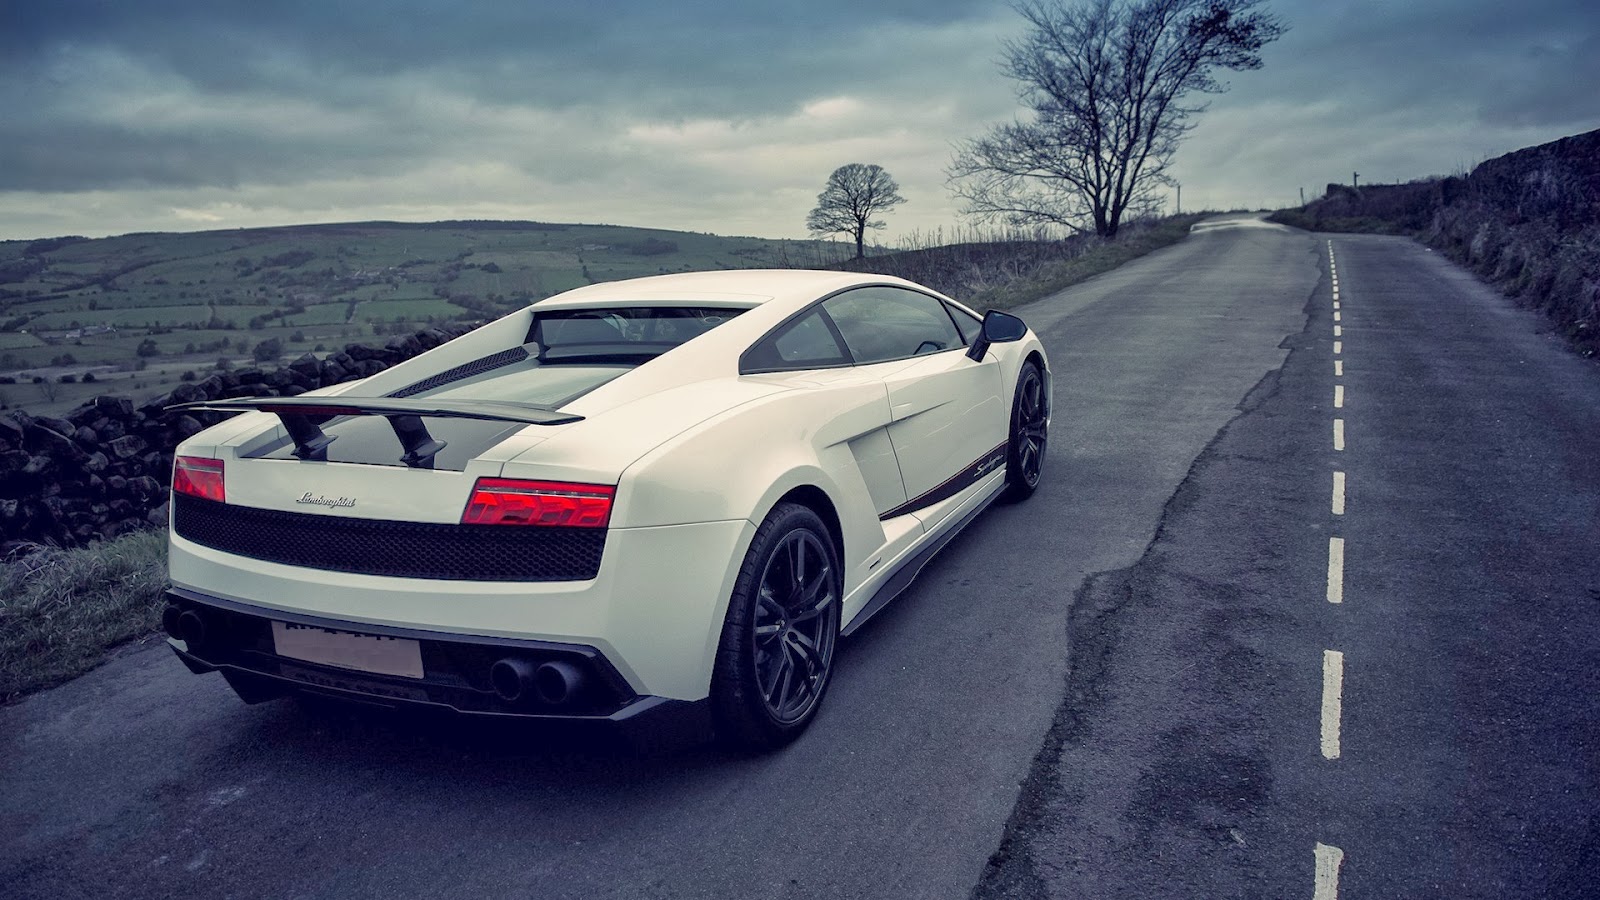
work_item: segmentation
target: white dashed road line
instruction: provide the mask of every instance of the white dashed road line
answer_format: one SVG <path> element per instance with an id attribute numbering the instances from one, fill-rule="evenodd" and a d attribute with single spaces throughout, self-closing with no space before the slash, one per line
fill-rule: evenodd
<path id="1" fill-rule="evenodd" d="M 1320 751 L 1325 759 L 1336 760 L 1341 754 L 1343 655 L 1341 651 L 1323 650 L 1323 685 L 1320 715 Z M 1337 900 L 1339 892 L 1339 877 L 1345 853 L 1338 847 L 1317 842 L 1314 846 L 1315 867 L 1313 900 Z M 1332 604 L 1342 604 L 1345 548 L 1343 537 L 1330 537 L 1329 542 L 1326 600 Z M 1334 332 L 1333 353 L 1336 358 L 1342 354 L 1342 316 L 1338 278 L 1332 241 L 1327 242 L 1332 290 Z M 1333 516 L 1344 516 L 1346 503 L 1346 472 L 1334 471 L 1330 504 Z M 1333 423 L 1333 448 L 1342 452 L 1345 448 L 1344 418 L 1334 418 Z M 1344 385 L 1336 384 L 1334 388 L 1333 407 L 1342 410 L 1344 403 Z M 1343 361 L 1334 359 L 1334 377 L 1343 378 Z"/>
<path id="2" fill-rule="evenodd" d="M 1345 543 L 1343 538 L 1331 537 L 1329 541 L 1329 547 L 1326 596 L 1329 603 L 1342 604 L 1344 573 Z"/>
<path id="3" fill-rule="evenodd" d="M 1315 886 L 1313 900 L 1337 900 L 1338 892 L 1339 874 L 1344 855 L 1343 851 L 1337 847 L 1319 843 L 1314 846 L 1315 862 Z"/>
<path id="4" fill-rule="evenodd" d="M 1342 708 L 1343 656 L 1341 651 L 1325 650 L 1323 656 L 1323 691 L 1321 711 L 1321 753 L 1327 759 L 1337 759 L 1341 756 L 1340 731 Z"/>

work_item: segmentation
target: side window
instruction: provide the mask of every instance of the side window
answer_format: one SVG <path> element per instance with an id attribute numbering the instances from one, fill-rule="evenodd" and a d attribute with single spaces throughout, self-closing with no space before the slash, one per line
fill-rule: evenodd
<path id="1" fill-rule="evenodd" d="M 946 307 L 961 333 L 965 344 L 970 346 L 981 331 L 982 325 L 982 319 L 960 308 L 946 303 Z"/>
<path id="2" fill-rule="evenodd" d="M 930 354 L 965 346 L 965 342 L 941 302 L 933 297 L 913 291 L 894 287 L 871 287 L 846 291 L 825 301 L 823 307 L 836 325 L 857 364 L 866 364 Z"/>
<path id="3" fill-rule="evenodd" d="M 823 367 L 848 364 L 849 360 L 825 319 L 820 307 L 789 324 L 752 347 L 741 360 L 741 371 L 752 372 Z"/>

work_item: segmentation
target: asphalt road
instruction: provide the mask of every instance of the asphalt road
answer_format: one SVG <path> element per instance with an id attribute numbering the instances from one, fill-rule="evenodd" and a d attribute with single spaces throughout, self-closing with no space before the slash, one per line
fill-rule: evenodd
<path id="1" fill-rule="evenodd" d="M 235 897 L 1272 897 L 1313 896 L 1317 847 L 1345 897 L 1577 895 L 1600 879 L 1593 832 L 1600 723 L 1600 372 L 1535 332 L 1539 323 L 1418 246 L 1396 239 L 1335 237 L 1343 335 L 1335 357 L 1327 238 L 1246 223 L 1213 229 L 1022 311 L 1051 349 L 1057 401 L 1045 486 L 1026 504 L 993 509 L 947 549 L 906 594 L 845 645 L 825 710 L 800 743 L 772 757 L 734 757 L 709 749 L 645 756 L 565 735 L 483 728 L 440 731 L 409 721 L 237 702 L 218 677 L 192 677 L 160 645 L 128 653 L 79 680 L 0 711 L 0 892 L 6 896 Z M 1326 651 L 1343 653 L 1338 756 L 1326 757 Z M 1330 537 L 1344 539 L 1341 604 L 1328 603 Z M 1345 512 L 1330 509 L 1334 471 L 1346 475 Z M 1333 418 L 1345 419 L 1345 449 L 1333 450 Z"/>

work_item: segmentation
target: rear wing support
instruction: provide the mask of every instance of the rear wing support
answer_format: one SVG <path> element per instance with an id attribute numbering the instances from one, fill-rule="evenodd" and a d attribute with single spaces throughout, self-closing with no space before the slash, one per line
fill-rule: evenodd
<path id="1" fill-rule="evenodd" d="M 321 426 L 333 418 L 345 416 L 382 416 L 388 420 L 405 452 L 399 460 L 409 467 L 427 468 L 447 443 L 431 437 L 423 418 L 461 418 L 543 425 L 558 425 L 581 421 L 583 417 L 540 406 L 503 401 L 457 400 L 442 404 L 433 401 L 399 398 L 293 397 L 285 398 L 240 398 L 170 405 L 169 410 L 201 410 L 217 412 L 267 412 L 276 414 L 295 447 L 293 455 L 304 460 L 326 460 L 327 448 L 338 436 L 325 434 Z"/>

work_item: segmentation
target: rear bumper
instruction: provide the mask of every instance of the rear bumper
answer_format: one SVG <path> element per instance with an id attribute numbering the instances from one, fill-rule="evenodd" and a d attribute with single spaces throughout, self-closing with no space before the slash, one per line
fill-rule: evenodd
<path id="1" fill-rule="evenodd" d="M 232 602 L 271 620 L 299 621 L 296 616 L 314 617 L 333 629 L 375 634 L 414 630 L 443 640 L 461 636 L 474 643 L 514 642 L 581 646 L 604 657 L 635 694 L 693 701 L 708 696 L 712 663 L 734 577 L 755 528 L 747 520 L 673 526 L 609 529 L 598 576 L 584 581 L 528 582 L 432 579 L 353 573 L 291 565 L 229 553 L 171 534 L 168 569 L 173 589 L 221 603 Z"/>
<path id="2" fill-rule="evenodd" d="M 245 702 L 260 702 L 291 694 L 309 694 L 368 705 L 490 720 L 524 720 L 604 726 L 635 743 L 691 743 L 711 737 L 708 701 L 686 701 L 636 693 L 602 652 L 591 646 L 571 643 L 462 635 L 342 621 L 258 607 L 179 588 L 167 591 L 169 632 L 179 613 L 192 612 L 204 622 L 204 638 L 185 641 L 173 635 L 168 642 L 177 656 L 194 674 L 220 672 Z M 419 644 L 425 671 L 422 678 L 385 675 L 313 663 L 276 654 L 271 634 L 272 621 L 415 640 Z M 559 661 L 581 674 L 581 688 L 560 703 L 547 703 L 534 694 L 510 702 L 497 693 L 490 682 L 489 667 L 500 659 L 524 660 L 532 666 Z"/>

